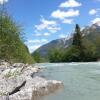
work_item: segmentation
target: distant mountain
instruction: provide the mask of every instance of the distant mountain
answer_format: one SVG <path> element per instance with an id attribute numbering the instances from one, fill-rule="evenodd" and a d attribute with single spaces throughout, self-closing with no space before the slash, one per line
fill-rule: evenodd
<path id="1" fill-rule="evenodd" d="M 84 35 L 84 37 L 93 42 L 99 37 L 100 37 L 100 22 L 98 22 L 90 26 L 86 27 L 82 30 L 82 32 Z"/>
<path id="2" fill-rule="evenodd" d="M 62 38 L 60 39 L 54 40 L 49 43 L 46 44 L 37 49 L 36 51 L 32 53 L 33 56 L 35 52 L 36 54 L 36 52 L 40 54 L 41 56 L 47 60 L 48 56 L 48 54 L 51 50 L 55 49 L 59 49 L 63 50 L 68 47 L 71 46 L 72 42 L 72 38 L 68 39 L 66 38 Z M 88 41 L 94 42 L 99 36 L 100 38 L 100 22 L 96 22 L 98 23 L 93 24 L 90 26 L 86 26 L 82 31 L 83 36 L 84 38 L 90 40 Z"/>

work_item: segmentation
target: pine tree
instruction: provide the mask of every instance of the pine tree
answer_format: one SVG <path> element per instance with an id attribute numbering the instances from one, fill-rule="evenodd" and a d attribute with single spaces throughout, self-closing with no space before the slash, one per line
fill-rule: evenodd
<path id="1" fill-rule="evenodd" d="M 72 44 L 73 46 L 82 47 L 82 36 L 79 25 L 77 24 L 76 23 L 75 33 L 73 37 L 73 43 Z"/>
<path id="2" fill-rule="evenodd" d="M 80 30 L 80 28 L 78 24 L 76 24 L 75 31 L 75 33 L 73 37 L 73 42 L 72 43 L 73 47 L 77 49 L 78 51 L 79 49 L 79 54 L 78 58 L 80 61 L 84 61 L 85 55 L 85 51 L 84 53 L 85 47 L 83 46 L 82 39 L 82 34 Z"/>

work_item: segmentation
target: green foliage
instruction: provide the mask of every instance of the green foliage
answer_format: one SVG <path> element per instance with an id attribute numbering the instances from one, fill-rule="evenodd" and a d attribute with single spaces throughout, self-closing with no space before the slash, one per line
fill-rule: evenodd
<path id="1" fill-rule="evenodd" d="M 96 48 L 96 56 L 98 59 L 99 61 L 100 59 L 100 36 L 98 37 L 97 37 L 95 42 Z"/>
<path id="2" fill-rule="evenodd" d="M 0 59 L 4 59 L 10 61 L 16 62 L 31 63 L 33 62 L 33 58 L 32 58 L 23 42 L 22 43 L 23 37 L 22 39 L 23 35 L 22 37 L 23 32 L 21 30 L 20 26 L 17 25 L 8 14 L 4 12 L 0 12 Z"/>
<path id="3" fill-rule="evenodd" d="M 63 52 L 59 49 L 53 49 L 55 50 L 51 50 L 49 54 L 49 58 L 50 62 L 61 62 L 63 57 Z"/>
<path id="4" fill-rule="evenodd" d="M 66 49 L 64 60 L 64 62 L 77 62 L 81 59 L 80 56 L 80 50 L 75 47 L 70 47 L 67 51 Z"/>
<path id="5" fill-rule="evenodd" d="M 83 43 L 85 47 L 84 52 L 85 54 L 84 61 L 96 61 L 97 59 L 96 54 L 97 50 L 96 52 L 96 48 L 95 44 L 90 41 L 86 39 L 85 40 L 84 38 Z"/>
<path id="6" fill-rule="evenodd" d="M 38 52 L 34 52 L 32 55 L 32 56 L 37 63 L 40 63 L 45 61 L 42 57 Z"/>

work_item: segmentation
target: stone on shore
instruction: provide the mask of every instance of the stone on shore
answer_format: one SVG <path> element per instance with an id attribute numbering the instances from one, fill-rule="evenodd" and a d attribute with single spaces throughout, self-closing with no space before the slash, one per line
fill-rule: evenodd
<path id="1" fill-rule="evenodd" d="M 47 80 L 41 77 L 35 76 L 34 78 L 34 74 L 42 70 L 40 69 L 42 68 L 37 67 L 33 67 L 33 65 L 24 64 L 20 63 L 11 65 L 10 64 L 5 62 L 6 63 L 2 62 L 4 63 L 0 65 L 0 100 L 36 100 L 34 99 L 38 96 L 42 96 L 47 95 L 50 93 L 54 92 L 62 86 L 62 82 L 54 80 Z M 3 69 L 4 65 L 6 65 L 5 69 L 4 67 Z M 25 83 L 23 86 L 22 84 L 25 82 Z M 12 93 L 10 96 L 9 93 Z M 13 91 L 15 92 L 12 92 Z"/>

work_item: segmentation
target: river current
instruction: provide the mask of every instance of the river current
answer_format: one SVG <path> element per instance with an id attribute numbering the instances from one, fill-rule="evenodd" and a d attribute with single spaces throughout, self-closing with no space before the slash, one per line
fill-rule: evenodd
<path id="1" fill-rule="evenodd" d="M 54 93 L 51 93 L 50 95 L 42 97 L 41 98 L 40 100 L 100 100 L 100 62 L 94 62 L 96 63 L 90 62 L 92 63 L 47 63 L 39 64 L 37 65 L 44 68 L 44 71 L 38 74 L 38 75 L 46 78 L 47 79 L 54 80 L 58 80 L 63 82 L 64 86 L 62 89 Z"/>

